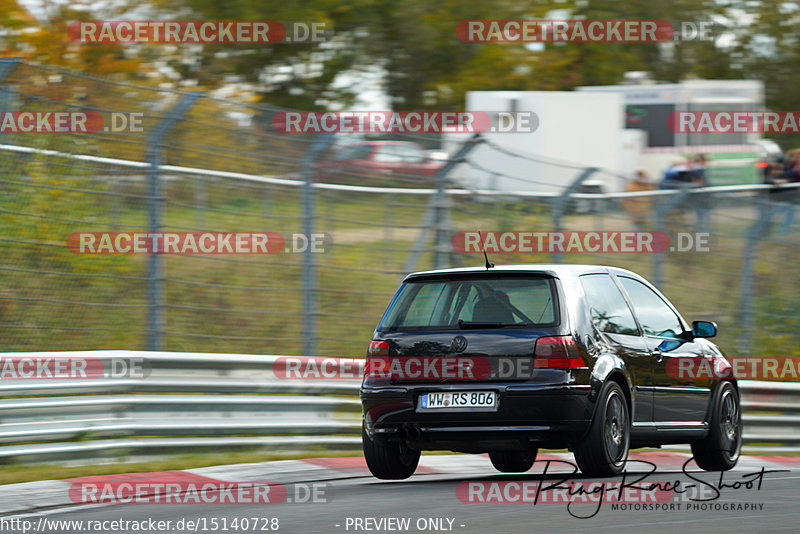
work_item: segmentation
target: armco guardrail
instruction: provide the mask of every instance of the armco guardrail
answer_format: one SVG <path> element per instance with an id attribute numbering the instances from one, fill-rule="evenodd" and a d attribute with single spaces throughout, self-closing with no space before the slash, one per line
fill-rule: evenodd
<path id="1" fill-rule="evenodd" d="M 748 381 L 740 381 L 739 385 L 742 393 L 742 401 L 744 432 L 743 438 L 746 444 L 787 444 L 796 445 L 800 444 L 800 383 L 794 382 Z"/>
<path id="2" fill-rule="evenodd" d="M 359 384 L 357 379 L 324 379 L 345 362 L 353 376 L 360 376 L 361 361 L 342 359 L 328 362 L 328 366 L 307 379 L 281 378 L 282 356 L 121 351 L 0 353 L 0 458 L 29 460 L 108 452 L 241 446 L 267 446 L 280 449 L 307 450 L 313 447 L 354 448 L 360 445 L 360 405 L 356 397 Z M 78 361 L 77 372 L 72 373 L 70 364 L 61 364 L 60 374 L 55 372 L 61 358 Z M 35 373 L 36 378 L 14 376 Z"/>
<path id="3" fill-rule="evenodd" d="M 60 459 L 78 455 L 207 447 L 254 446 L 299 450 L 317 447 L 355 448 L 360 445 L 360 405 L 356 397 L 363 360 L 222 354 L 116 351 L 0 353 L 0 458 L 21 460 Z M 800 445 L 800 384 L 752 381 L 742 381 L 746 444 Z M 15 377 L 13 373 L 30 375 L 37 364 L 36 376 L 55 370 L 61 357 L 83 362 L 84 377 L 69 377 L 69 365 L 45 378 Z M 286 358 L 304 361 L 302 374 L 287 378 Z"/>

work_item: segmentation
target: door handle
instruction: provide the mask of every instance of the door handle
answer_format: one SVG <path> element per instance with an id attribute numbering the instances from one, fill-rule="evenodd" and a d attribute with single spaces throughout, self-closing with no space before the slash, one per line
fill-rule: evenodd
<path id="1" fill-rule="evenodd" d="M 663 358 L 663 354 L 661 350 L 658 349 L 654 349 L 651 353 L 655 358 L 658 363 L 662 362 Z"/>

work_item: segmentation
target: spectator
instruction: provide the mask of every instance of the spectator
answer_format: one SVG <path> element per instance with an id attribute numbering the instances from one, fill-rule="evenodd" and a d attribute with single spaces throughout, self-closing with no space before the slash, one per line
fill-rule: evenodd
<path id="1" fill-rule="evenodd" d="M 800 181 L 800 148 L 796 148 L 788 151 L 786 154 L 787 160 L 784 166 L 784 172 L 783 177 L 789 182 L 796 182 Z"/>
<path id="2" fill-rule="evenodd" d="M 681 174 L 686 172 L 688 168 L 684 160 L 674 160 L 664 171 L 664 176 L 659 185 L 659 189 L 670 189 L 679 188 L 681 185 L 679 177 Z"/>
<path id="3" fill-rule="evenodd" d="M 679 188 L 687 184 L 697 187 L 708 185 L 706 177 L 706 165 L 707 159 L 704 154 L 690 156 L 686 161 L 677 160 L 665 169 L 665 173 L 664 178 L 661 183 L 661 189 L 666 189 Z"/>
<path id="4" fill-rule="evenodd" d="M 707 164 L 707 156 L 704 154 L 699 154 L 690 160 L 690 176 L 692 184 L 697 187 L 704 187 L 710 185 L 708 181 L 706 172 Z"/>
<path id="5" fill-rule="evenodd" d="M 704 187 L 709 185 L 706 172 L 707 158 L 705 154 L 699 154 L 688 157 L 687 163 L 675 162 L 665 170 L 665 175 L 660 185 L 660 189 L 679 189 L 685 187 Z M 696 225 L 699 232 L 710 232 L 710 199 L 706 193 L 697 193 L 690 196 L 686 206 L 695 208 L 696 215 Z"/>

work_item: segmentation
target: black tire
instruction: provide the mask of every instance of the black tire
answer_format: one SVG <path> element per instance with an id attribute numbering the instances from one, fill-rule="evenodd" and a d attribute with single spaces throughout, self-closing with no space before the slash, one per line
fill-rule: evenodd
<path id="1" fill-rule="evenodd" d="M 376 478 L 388 480 L 400 480 L 408 478 L 415 472 L 420 458 L 420 452 L 409 448 L 404 442 L 394 442 L 377 439 L 373 440 L 362 425 L 362 443 L 365 460 L 370 471 Z"/>
<path id="2" fill-rule="evenodd" d="M 598 397 L 598 401 L 596 411 L 588 432 L 584 439 L 576 445 L 573 451 L 576 462 L 583 474 L 589 476 L 612 476 L 621 473 L 627 460 L 630 442 L 630 422 L 629 411 L 625 396 L 620 386 L 615 381 L 608 381 L 603 386 Z"/>
<path id="3" fill-rule="evenodd" d="M 499 471 L 505 473 L 520 473 L 528 471 L 532 466 L 536 458 L 538 451 L 537 447 L 525 452 L 519 451 L 500 451 L 490 452 L 489 455 L 492 465 Z"/>
<path id="4" fill-rule="evenodd" d="M 741 411 L 738 393 L 730 382 L 724 382 L 717 388 L 710 411 L 709 432 L 707 437 L 691 444 L 692 453 L 697 464 L 701 469 L 708 471 L 723 471 L 728 470 L 735 466 L 739 459 L 742 443 L 742 430 Z"/>

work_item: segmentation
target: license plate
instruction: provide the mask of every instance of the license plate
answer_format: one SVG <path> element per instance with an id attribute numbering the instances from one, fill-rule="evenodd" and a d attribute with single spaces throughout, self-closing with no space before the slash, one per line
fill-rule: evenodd
<path id="1" fill-rule="evenodd" d="M 424 393 L 420 395 L 419 406 L 419 410 L 442 410 L 464 408 L 495 408 L 496 404 L 496 392 L 492 391 L 468 391 L 464 392 L 438 392 Z"/>

